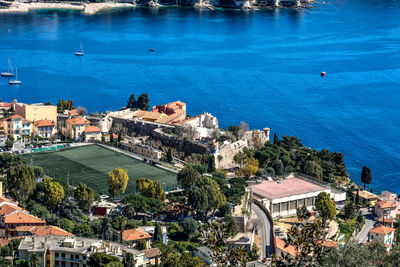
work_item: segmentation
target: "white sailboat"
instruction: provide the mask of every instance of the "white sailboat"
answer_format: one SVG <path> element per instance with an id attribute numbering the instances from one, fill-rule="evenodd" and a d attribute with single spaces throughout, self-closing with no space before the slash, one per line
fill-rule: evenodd
<path id="1" fill-rule="evenodd" d="M 22 82 L 18 80 L 18 68 L 16 68 L 16 78 L 15 80 L 11 80 L 9 81 L 9 85 L 20 85 Z"/>
<path id="2" fill-rule="evenodd" d="M 6 72 L 2 72 L 1 75 L 3 77 L 13 77 L 14 73 L 13 75 L 13 72 L 10 59 L 8 59 L 8 71 Z"/>
<path id="3" fill-rule="evenodd" d="M 81 51 L 79 52 L 75 52 L 75 55 L 78 56 L 84 56 L 84 52 L 83 47 L 81 42 L 80 45 Z"/>

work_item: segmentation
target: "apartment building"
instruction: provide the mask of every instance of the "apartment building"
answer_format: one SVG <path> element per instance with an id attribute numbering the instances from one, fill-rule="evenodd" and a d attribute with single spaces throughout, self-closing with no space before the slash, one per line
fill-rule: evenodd
<path id="1" fill-rule="evenodd" d="M 118 257 L 122 261 L 125 254 L 130 253 L 134 256 L 135 267 L 141 267 L 148 266 L 149 260 L 145 257 L 145 253 L 118 243 L 95 239 L 76 237 L 48 236 L 42 237 L 34 236 L 32 237 L 25 237 L 20 244 L 18 250 L 19 259 L 29 260 L 30 255 L 35 252 L 40 254 L 42 257 L 42 262 L 41 267 L 86 267 L 91 254 L 99 252 Z"/>

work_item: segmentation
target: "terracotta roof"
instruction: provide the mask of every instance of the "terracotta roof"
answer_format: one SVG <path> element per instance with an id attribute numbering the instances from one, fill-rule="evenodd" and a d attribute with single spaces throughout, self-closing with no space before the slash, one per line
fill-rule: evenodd
<path id="1" fill-rule="evenodd" d="M 77 109 L 72 109 L 74 110 L 69 110 L 68 113 L 69 115 L 78 116 L 79 115 L 79 111 L 78 113 Z"/>
<path id="2" fill-rule="evenodd" d="M 157 112 L 152 111 L 148 111 L 140 110 L 133 115 L 133 116 L 139 118 L 143 118 L 145 120 L 159 120 L 163 115 L 166 116 L 165 114 Z"/>
<path id="3" fill-rule="evenodd" d="M 21 211 L 17 211 L 15 212 L 5 216 L 5 223 L 9 224 L 24 223 L 31 223 L 46 224 L 44 223 L 46 222 L 41 219 L 34 216 Z"/>
<path id="4" fill-rule="evenodd" d="M 19 115 L 12 115 L 8 117 L 7 120 L 18 119 L 23 119 L 23 117 Z"/>
<path id="5" fill-rule="evenodd" d="M 16 227 L 16 231 L 21 232 L 29 232 L 34 235 L 37 236 L 72 236 L 74 235 L 56 226 L 47 225 L 43 225 L 41 226 L 20 226 Z"/>
<path id="6" fill-rule="evenodd" d="M 0 105 L 0 107 L 11 107 L 11 103 L 1 102 Z"/>
<path id="7" fill-rule="evenodd" d="M 87 126 L 84 131 L 85 133 L 96 132 L 101 132 L 101 129 L 95 126 Z"/>
<path id="8" fill-rule="evenodd" d="M 33 123 L 31 121 L 24 119 L 21 121 L 24 123 Z"/>
<path id="9" fill-rule="evenodd" d="M 151 235 L 150 235 L 146 232 L 143 230 L 136 228 L 138 229 L 132 229 L 126 230 L 122 232 L 122 239 L 125 241 L 134 241 L 138 240 L 147 239 L 151 238 Z"/>
<path id="10" fill-rule="evenodd" d="M 394 208 L 394 203 L 393 203 L 389 201 L 377 201 L 375 204 L 375 206 L 379 206 L 378 207 L 383 209 L 390 208 Z"/>
<path id="11" fill-rule="evenodd" d="M 369 231 L 370 232 L 379 234 L 384 235 L 388 234 L 396 230 L 393 228 L 382 225 L 379 225 Z"/>
<path id="12" fill-rule="evenodd" d="M 145 255 L 145 257 L 149 259 L 154 258 L 161 255 L 161 251 L 157 248 L 150 248 L 152 249 L 148 249 L 144 251 Z"/>
<path id="13" fill-rule="evenodd" d="M 90 124 L 91 123 L 87 120 L 83 118 L 69 118 L 71 119 L 67 119 L 66 122 L 67 124 L 76 125 Z"/>
<path id="14" fill-rule="evenodd" d="M 13 237 L 11 238 L 0 238 L 0 244 L 2 247 L 8 245 L 9 242 L 14 239 L 22 239 L 25 237 Z"/>
<path id="15" fill-rule="evenodd" d="M 285 241 L 279 238 L 275 237 L 275 243 L 277 248 L 281 250 L 287 254 L 288 254 L 294 257 L 298 254 L 297 250 L 294 246 L 290 245 L 286 246 L 286 245 Z"/>
<path id="16" fill-rule="evenodd" d="M 392 223 L 395 221 L 391 218 L 379 218 L 379 222 L 381 222 L 384 223 L 382 222 L 388 223 Z"/>
<path id="17" fill-rule="evenodd" d="M 336 242 L 331 240 L 327 240 L 321 244 L 323 245 L 321 246 L 330 247 L 339 247 L 339 242 Z"/>
<path id="18" fill-rule="evenodd" d="M 35 121 L 33 124 L 37 127 L 42 127 L 55 126 L 55 122 L 50 120 L 37 120 L 39 121 Z"/>
<path id="19" fill-rule="evenodd" d="M 7 198 L 3 196 L 0 196 L 0 204 L 4 202 L 7 202 L 16 204 L 18 203 L 14 202 Z"/>
<path id="20" fill-rule="evenodd" d="M 9 214 L 15 211 L 22 211 L 23 209 L 15 204 L 13 204 L 3 203 L 0 208 L 0 216 L 4 216 Z"/>

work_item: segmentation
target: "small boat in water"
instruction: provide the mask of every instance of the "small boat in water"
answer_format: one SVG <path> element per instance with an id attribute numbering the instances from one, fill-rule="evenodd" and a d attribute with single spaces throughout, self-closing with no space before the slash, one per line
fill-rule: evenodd
<path id="1" fill-rule="evenodd" d="M 2 72 L 1 75 L 3 77 L 13 77 L 14 73 L 13 75 L 13 72 L 11 64 L 10 59 L 8 59 L 8 71 L 6 72 Z"/>
<path id="2" fill-rule="evenodd" d="M 9 85 L 21 85 L 22 83 L 22 82 L 18 80 L 18 70 L 16 67 L 16 78 L 15 80 L 11 80 L 9 81 Z"/>
<path id="3" fill-rule="evenodd" d="M 323 77 L 326 76 L 326 72 L 321 72 L 321 76 Z"/>
<path id="4" fill-rule="evenodd" d="M 150 52 L 154 52 L 156 50 L 154 49 L 149 49 Z"/>
<path id="5" fill-rule="evenodd" d="M 84 52 L 83 47 L 81 42 L 80 46 L 81 50 L 80 52 L 75 52 L 75 55 L 78 56 L 84 56 Z"/>

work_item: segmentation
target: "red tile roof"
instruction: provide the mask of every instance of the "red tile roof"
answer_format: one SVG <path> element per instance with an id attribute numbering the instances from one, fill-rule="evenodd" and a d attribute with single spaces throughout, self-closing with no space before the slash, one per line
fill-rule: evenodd
<path id="1" fill-rule="evenodd" d="M 146 239 L 150 239 L 152 237 L 148 233 L 141 229 L 130 229 L 122 232 L 122 239 L 125 241 L 133 241 Z"/>
<path id="2" fill-rule="evenodd" d="M 276 247 L 287 254 L 288 254 L 294 257 L 298 254 L 297 250 L 294 246 L 290 245 L 286 246 L 286 242 L 283 240 L 279 238 L 275 237 L 275 241 Z"/>
<path id="3" fill-rule="evenodd" d="M 86 126 L 84 132 L 86 133 L 97 132 L 101 132 L 101 129 L 95 126 Z"/>
<path id="4" fill-rule="evenodd" d="M 22 211 L 23 209 L 15 204 L 13 204 L 3 203 L 0 207 L 0 216 L 4 216 L 10 214 L 15 211 Z"/>
<path id="5" fill-rule="evenodd" d="M 379 234 L 384 235 L 388 234 L 396 230 L 393 228 L 382 225 L 379 225 L 369 231 L 370 232 Z"/>
<path id="6" fill-rule="evenodd" d="M 389 201 L 378 201 L 375 203 L 375 207 L 376 206 L 383 209 L 392 208 L 396 207 L 395 206 L 394 203 L 393 203 Z"/>
<path id="7" fill-rule="evenodd" d="M 76 125 L 90 124 L 91 123 L 87 120 L 83 118 L 69 118 L 71 119 L 67 119 L 66 122 L 67 124 Z"/>
<path id="8" fill-rule="evenodd" d="M 79 115 L 79 111 L 78 113 L 77 109 L 72 109 L 74 110 L 69 110 L 68 113 L 69 115 L 78 116 Z"/>
<path id="9" fill-rule="evenodd" d="M 4 202 L 8 202 L 11 203 L 16 204 L 18 203 L 14 202 L 7 198 L 3 196 L 0 196 L 0 204 Z"/>
<path id="10" fill-rule="evenodd" d="M 29 232 L 33 235 L 38 236 L 72 236 L 74 235 L 56 226 L 48 225 L 43 225 L 41 226 L 20 226 L 16 227 L 16 231 L 19 232 Z"/>
<path id="11" fill-rule="evenodd" d="M 21 239 L 25 237 L 13 237 L 11 238 L 0 238 L 0 243 L 1 247 L 8 245 L 9 242 L 14 239 Z"/>
<path id="12" fill-rule="evenodd" d="M 11 103 L 1 102 L 0 105 L 0 107 L 11 107 Z"/>
<path id="13" fill-rule="evenodd" d="M 55 122 L 50 120 L 37 120 L 39 121 L 35 121 L 33 124 L 37 127 L 42 127 L 55 126 Z"/>
<path id="14" fill-rule="evenodd" d="M 5 218 L 4 222 L 7 224 L 18 224 L 22 223 L 29 224 L 29 223 L 34 224 L 46 224 L 44 223 L 46 222 L 41 219 L 34 216 L 21 211 L 17 211 L 8 215 L 4 216 Z"/>
<path id="15" fill-rule="evenodd" d="M 23 119 L 23 117 L 19 115 L 12 115 L 7 118 L 8 121 L 14 119 Z"/>

